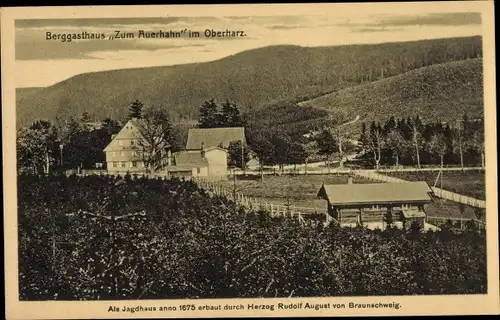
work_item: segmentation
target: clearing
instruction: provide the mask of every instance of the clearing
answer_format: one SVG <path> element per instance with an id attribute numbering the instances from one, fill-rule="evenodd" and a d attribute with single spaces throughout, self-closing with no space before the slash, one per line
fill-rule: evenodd
<path id="1" fill-rule="evenodd" d="M 480 170 L 476 171 L 444 171 L 442 178 L 442 188 L 446 190 L 461 194 L 482 200 L 485 200 L 485 172 Z M 389 176 L 410 181 L 427 181 L 432 187 L 438 175 L 438 172 L 424 171 L 420 172 L 398 172 L 382 173 Z M 440 182 L 439 180 L 435 186 L 440 187 Z"/>
<path id="2" fill-rule="evenodd" d="M 259 176 L 238 176 L 235 184 L 236 191 L 248 197 L 254 198 L 259 201 L 280 205 L 293 205 L 301 208 L 310 208 L 312 212 L 324 213 L 326 210 L 326 201 L 316 197 L 322 183 L 329 184 L 347 184 L 348 176 L 344 174 L 306 175 L 286 175 L 278 176 L 272 175 L 264 176 L 262 183 Z M 474 208 L 469 206 L 464 206 L 462 215 L 459 204 L 454 202 L 441 199 L 436 199 L 433 203 L 427 206 L 426 211 L 429 216 L 448 218 L 461 218 L 472 219 L 475 217 L 474 212 Z M 228 192 L 232 192 L 234 184 L 233 180 L 229 179 L 221 183 Z M 353 177 L 353 183 L 374 183 L 373 181 L 357 177 Z M 436 172 L 424 172 L 430 180 L 432 176 L 435 181 Z M 451 176 L 451 172 L 446 172 L 445 177 Z M 443 179 L 443 188 L 444 184 L 446 179 Z"/>

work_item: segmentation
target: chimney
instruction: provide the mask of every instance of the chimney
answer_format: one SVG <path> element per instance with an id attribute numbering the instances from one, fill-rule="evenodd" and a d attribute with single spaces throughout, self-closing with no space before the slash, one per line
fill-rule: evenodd
<path id="1" fill-rule="evenodd" d="M 201 157 L 204 158 L 205 158 L 204 141 L 203 143 L 202 141 L 201 146 Z"/>
<path id="2" fill-rule="evenodd" d="M 348 180 L 347 184 L 353 184 L 353 176 L 351 175 L 348 176 Z"/>
<path id="3" fill-rule="evenodd" d="M 172 165 L 172 156 L 170 148 L 167 152 L 167 165 L 170 166 Z"/>

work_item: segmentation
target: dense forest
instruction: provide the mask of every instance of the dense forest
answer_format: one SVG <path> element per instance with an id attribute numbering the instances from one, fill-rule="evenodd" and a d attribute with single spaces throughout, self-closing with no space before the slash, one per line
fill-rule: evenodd
<path id="1" fill-rule="evenodd" d="M 273 46 L 249 50 L 212 62 L 160 67 L 116 70 L 81 74 L 46 88 L 17 90 L 17 126 L 24 126 L 38 119 L 41 113 L 48 120 L 53 120 L 57 117 L 66 118 L 87 112 L 93 117 L 100 119 L 109 118 L 121 120 L 127 116 L 127 103 L 137 99 L 148 105 L 161 105 L 168 110 L 173 122 L 196 119 L 199 105 L 209 97 L 219 100 L 229 99 L 241 107 L 241 112 L 251 114 L 279 102 L 286 101 L 295 103 L 347 88 L 395 76 L 427 66 L 461 60 L 482 58 L 482 38 L 472 37 L 426 40 L 409 42 L 362 45 L 350 45 L 326 47 Z"/>
<path id="2" fill-rule="evenodd" d="M 57 175 L 47 176 L 19 175 L 18 181 L 19 215 L 19 300 L 78 300 L 273 297 L 472 294 L 487 293 L 485 234 L 473 228 L 460 232 L 443 225 L 441 231 L 421 233 L 416 224 L 406 231 L 389 228 L 385 231 L 372 231 L 362 228 L 339 228 L 332 224 L 327 227 L 314 221 L 304 224 L 288 217 L 272 218 L 265 212 L 246 211 L 225 198 L 213 195 L 190 181 L 89 176 L 84 177 Z"/>

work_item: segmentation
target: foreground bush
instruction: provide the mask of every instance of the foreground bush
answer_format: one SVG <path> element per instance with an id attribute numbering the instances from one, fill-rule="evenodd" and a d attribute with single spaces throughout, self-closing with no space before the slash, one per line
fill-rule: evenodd
<path id="1" fill-rule="evenodd" d="M 264 212 L 248 212 L 238 209 L 227 199 L 211 195 L 192 182 L 173 180 L 122 179 L 105 177 L 42 177 L 20 176 L 18 185 L 19 199 L 19 276 L 21 300 L 138 299 L 318 296 L 439 294 L 486 293 L 486 259 L 485 236 L 474 231 L 455 233 L 447 230 L 422 234 L 397 230 L 377 231 L 331 227 L 324 228 L 321 224 L 301 224 L 292 218 L 271 218 Z"/>

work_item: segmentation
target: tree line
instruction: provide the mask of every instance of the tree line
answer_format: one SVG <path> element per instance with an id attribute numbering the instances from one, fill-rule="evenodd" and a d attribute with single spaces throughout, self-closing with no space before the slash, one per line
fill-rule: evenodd
<path id="1" fill-rule="evenodd" d="M 107 118 L 101 121 L 92 121 L 91 117 L 86 111 L 79 117 L 70 117 L 65 120 L 57 117 L 54 121 L 39 120 L 26 127 L 21 128 L 17 135 L 17 160 L 18 170 L 36 173 L 49 172 L 53 170 L 76 169 L 106 169 L 106 158 L 103 150 L 111 142 L 113 135 L 117 134 L 129 119 L 141 119 L 142 131 L 145 140 L 137 146 L 142 150 L 143 159 L 148 169 L 154 171 L 163 160 L 166 146 L 174 152 L 184 147 L 184 138 L 179 129 L 172 124 L 164 107 L 145 107 L 142 102 L 135 100 L 129 107 L 129 113 L 127 118 L 120 121 Z"/>
<path id="2" fill-rule="evenodd" d="M 377 169 L 383 165 L 409 165 L 413 166 L 455 164 L 463 166 L 480 163 L 485 167 L 484 126 L 482 119 L 469 119 L 465 113 L 459 121 L 447 123 L 437 121 L 424 123 L 419 116 L 396 119 L 392 116 L 384 122 L 372 122 L 368 127 L 363 121 L 360 136 L 356 137 L 348 116 L 341 113 L 334 114 L 316 111 L 309 114 L 306 107 L 291 105 L 280 105 L 278 114 L 286 114 L 285 119 L 274 117 L 270 110 L 265 119 L 242 113 L 234 102 L 226 100 L 220 106 L 213 99 L 205 101 L 199 108 L 198 128 L 244 127 L 248 144 L 242 146 L 240 141 L 231 142 L 228 149 L 228 166 L 245 169 L 248 161 L 253 158 L 258 160 L 261 172 L 265 166 L 278 166 L 281 173 L 286 165 L 306 164 L 310 161 L 324 159 L 329 170 L 332 160 L 337 159 L 340 166 L 344 166 L 346 154 L 357 152 L 361 154 L 361 159 Z M 51 168 L 95 168 L 96 164 L 105 162 L 104 148 L 109 144 L 113 135 L 119 132 L 124 123 L 107 118 L 103 120 L 98 128 L 92 127 L 88 112 L 78 118 L 71 117 L 65 121 L 57 119 L 53 122 L 41 120 L 19 131 L 17 141 L 18 167 L 35 172 L 47 171 Z M 186 134 L 172 124 L 165 108 L 155 107 L 145 108 L 142 102 L 136 100 L 130 105 L 128 119 L 141 119 L 146 133 L 143 145 L 145 158 L 144 162 L 148 164 L 148 170 L 153 171 L 161 167 L 167 145 L 172 151 L 182 150 L 185 144 Z"/>
<path id="3" fill-rule="evenodd" d="M 438 165 L 442 166 L 446 164 L 460 165 L 463 169 L 464 165 L 476 165 L 480 163 L 483 168 L 485 164 L 484 129 L 483 119 L 475 119 L 471 121 L 465 113 L 461 119 L 450 123 L 437 121 L 424 123 L 419 116 L 397 119 L 391 117 L 383 123 L 373 121 L 367 130 L 365 122 L 362 125 L 361 134 L 359 139 L 361 151 L 364 159 L 368 160 L 377 169 L 382 165 L 410 165 L 420 167 L 424 165 Z"/>
<path id="4" fill-rule="evenodd" d="M 88 114 L 84 113 L 80 118 L 72 117 L 66 120 L 58 119 L 54 121 L 40 120 L 33 123 L 29 126 L 19 130 L 17 138 L 17 159 L 18 169 L 25 170 L 35 173 L 48 172 L 53 169 L 86 168 L 94 168 L 97 163 L 105 163 L 105 156 L 103 150 L 111 140 L 112 135 L 118 133 L 121 128 L 119 123 L 109 118 L 104 119 L 100 128 L 94 128 L 88 125 L 90 119 Z"/>
<path id="5" fill-rule="evenodd" d="M 347 154 L 359 153 L 360 160 L 377 169 L 383 165 L 407 165 L 419 167 L 423 165 L 441 165 L 450 164 L 463 166 L 480 164 L 484 168 L 484 124 L 482 119 L 470 119 L 466 113 L 458 120 L 450 122 L 433 121 L 424 123 L 420 116 L 395 119 L 394 115 L 384 122 L 372 121 L 368 128 L 364 121 L 361 125 L 361 134 L 357 137 L 348 115 L 339 112 L 324 114 L 318 111 L 309 116 L 304 116 L 304 108 L 294 105 L 279 105 L 279 114 L 287 114 L 286 119 L 269 117 L 262 119 L 247 114 L 241 115 L 235 104 L 226 102 L 226 106 L 231 105 L 236 121 L 222 120 L 231 118 L 227 112 L 221 111 L 211 99 L 200 107 L 199 127 L 222 127 L 245 126 L 250 151 L 244 149 L 246 155 L 249 151 L 258 159 L 262 173 L 264 166 L 277 165 L 280 173 L 286 165 L 307 164 L 312 159 L 317 160 L 323 158 L 329 170 L 332 161 L 337 160 L 340 167 L 344 166 Z M 231 163 L 241 168 L 241 146 L 235 143 L 230 149 L 230 158 L 238 160 Z M 272 115 L 272 110 L 265 114 Z M 245 164 L 248 158 L 245 156 Z"/>

